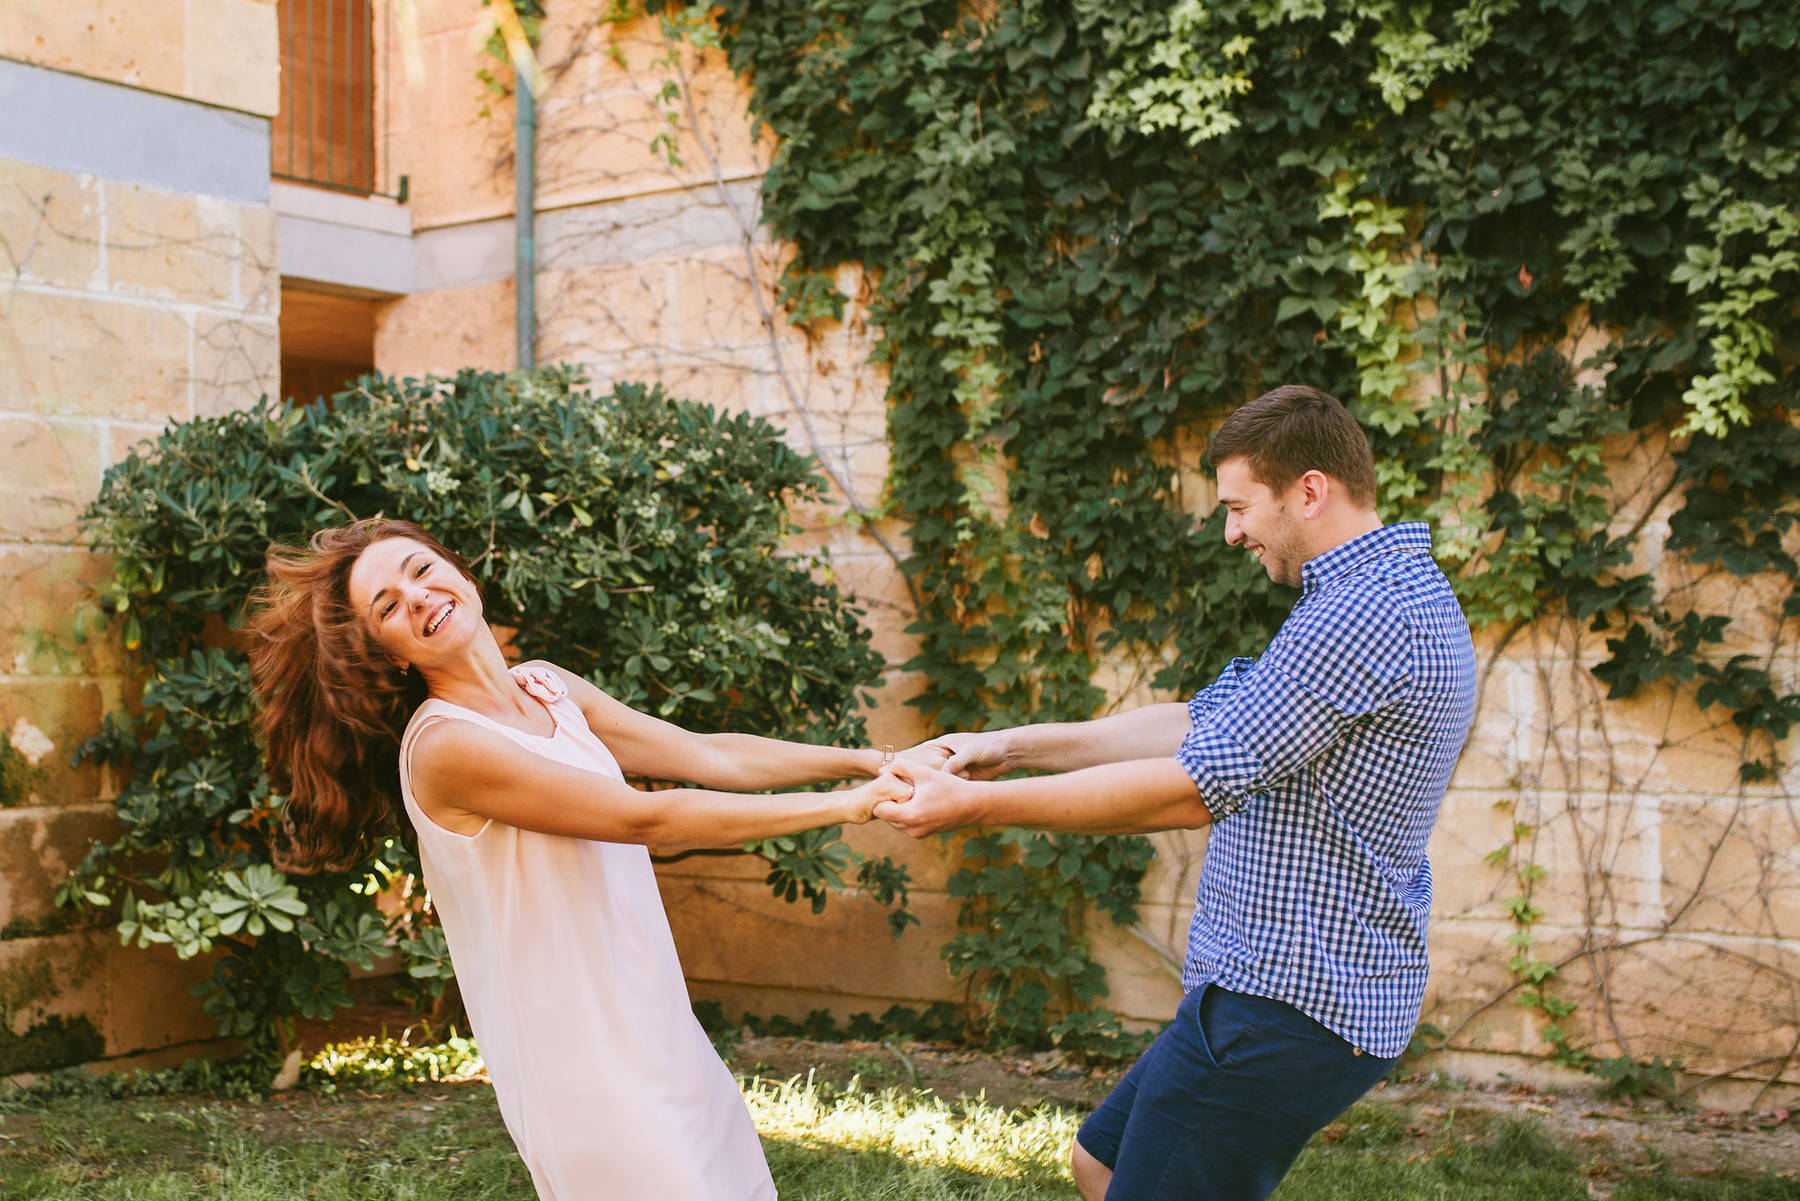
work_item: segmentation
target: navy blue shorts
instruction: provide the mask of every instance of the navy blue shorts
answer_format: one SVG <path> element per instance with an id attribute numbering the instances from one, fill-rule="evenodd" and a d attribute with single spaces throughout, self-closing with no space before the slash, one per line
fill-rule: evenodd
<path id="1" fill-rule="evenodd" d="M 1080 1129 L 1077 1139 L 1090 1155 L 1113 1170 L 1106 1201 L 1259 1201 L 1273 1191 L 1309 1139 L 1386 1074 L 1395 1061 L 1357 1052 L 1347 1041 L 1289 1004 L 1203 985 L 1184 997 L 1175 1018 Z"/>

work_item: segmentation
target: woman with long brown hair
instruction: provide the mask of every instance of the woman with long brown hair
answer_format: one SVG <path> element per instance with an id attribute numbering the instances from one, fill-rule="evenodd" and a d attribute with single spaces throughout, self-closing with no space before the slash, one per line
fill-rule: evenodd
<path id="1" fill-rule="evenodd" d="M 419 856 L 507 1127 L 545 1200 L 752 1201 L 775 1196 L 757 1136 L 735 1084 L 694 1018 L 645 845 L 730 845 L 833 823 L 865 823 L 878 800 L 904 798 L 911 786 L 878 773 L 881 754 L 735 734 L 699 735 L 627 707 L 579 676 L 542 660 L 508 668 L 465 561 L 410 522 L 374 519 L 316 533 L 307 551 L 274 548 L 248 630 L 272 783 L 284 793 L 295 867 L 345 866 L 405 814 L 418 835 Z M 867 776 L 870 782 L 847 790 L 743 796 L 743 792 Z M 623 774 L 703 785 L 653 792 L 630 788 Z"/>

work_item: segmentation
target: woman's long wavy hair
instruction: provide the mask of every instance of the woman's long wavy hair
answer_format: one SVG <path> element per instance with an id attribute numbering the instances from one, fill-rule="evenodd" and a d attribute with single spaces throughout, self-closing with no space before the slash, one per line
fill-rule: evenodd
<path id="1" fill-rule="evenodd" d="M 287 796 L 284 818 L 289 847 L 276 849 L 276 860 L 285 870 L 344 870 L 371 853 L 379 836 L 406 828 L 399 819 L 398 750 L 408 720 L 427 695 L 423 679 L 415 672 L 401 670 L 381 649 L 349 601 L 349 574 L 359 555 L 376 542 L 402 536 L 426 545 L 475 583 L 466 561 L 410 522 L 377 517 L 314 533 L 306 550 L 273 545 L 268 552 L 266 583 L 256 591 L 246 625 L 253 682 L 260 702 L 258 721 L 272 787 Z"/>

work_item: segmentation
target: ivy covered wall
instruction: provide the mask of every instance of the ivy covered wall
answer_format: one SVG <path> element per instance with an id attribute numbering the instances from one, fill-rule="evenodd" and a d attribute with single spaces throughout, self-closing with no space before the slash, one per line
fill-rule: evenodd
<path id="1" fill-rule="evenodd" d="M 1134 671 L 1162 697 L 1191 689 L 1267 636 L 1286 606 L 1222 540 L 1187 472 L 1207 422 L 1274 383 L 1311 381 L 1349 400 L 1376 444 L 1386 516 L 1427 519 L 1485 651 L 1481 722 L 1444 817 L 1433 1026 L 1452 1048 L 1545 1051 L 1568 1065 L 1656 1075 L 1667 1062 L 1748 1079 L 1800 1078 L 1791 937 L 1797 925 L 1791 725 L 1800 718 L 1794 647 L 1800 435 L 1794 428 L 1800 100 L 1793 6 L 1691 0 L 1490 2 L 1436 6 L 1315 0 L 1155 3 L 795 3 L 726 3 L 716 26 L 778 148 L 762 186 L 764 223 L 796 247 L 781 293 L 797 325 L 842 315 L 834 272 L 859 263 L 889 385 L 889 512 L 907 521 L 925 714 L 945 728 L 1093 714 Z M 1083 908 L 1133 922 L 1141 894 L 1183 906 L 1183 894 L 1140 893 L 1141 844 L 1023 837 L 972 844 L 974 872 L 952 880 L 968 924 L 945 954 L 984 985 L 992 1022 L 1025 1026 L 1102 1000 L 1081 942 Z M 1061 940 L 1026 918 L 1056 908 L 1073 915 Z"/>

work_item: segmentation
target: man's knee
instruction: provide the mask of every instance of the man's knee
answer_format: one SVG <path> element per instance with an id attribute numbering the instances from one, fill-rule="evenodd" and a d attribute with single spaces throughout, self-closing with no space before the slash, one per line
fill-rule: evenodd
<path id="1" fill-rule="evenodd" d="M 1077 1138 L 1072 1141 L 1070 1158 L 1072 1175 L 1085 1201 L 1103 1201 L 1113 1171 L 1085 1149 Z"/>

